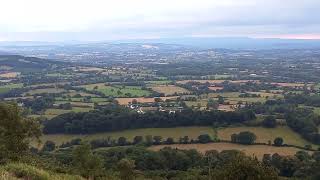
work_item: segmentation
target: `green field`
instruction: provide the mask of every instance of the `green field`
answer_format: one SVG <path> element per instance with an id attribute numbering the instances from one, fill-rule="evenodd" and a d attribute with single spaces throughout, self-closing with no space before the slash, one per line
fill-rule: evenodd
<path id="1" fill-rule="evenodd" d="M 284 126 L 285 127 L 280 126 L 282 127 L 273 128 L 253 127 L 233 127 L 218 129 L 218 138 L 224 140 L 231 140 L 231 135 L 235 133 L 238 133 L 242 131 L 248 131 L 252 132 L 256 134 L 257 138 L 256 142 L 267 143 L 268 143 L 268 141 L 274 142 L 272 141 L 277 137 L 281 137 L 284 139 L 284 143 L 287 144 L 293 145 L 304 146 L 312 143 L 310 143 L 305 140 L 298 134 L 293 131 L 289 128 Z M 317 145 L 313 145 L 314 147 Z"/>
<path id="2" fill-rule="evenodd" d="M 92 110 L 92 108 L 80 107 L 72 107 L 72 109 L 71 110 L 57 109 L 47 109 L 44 114 L 44 116 L 50 119 L 56 116 L 67 113 L 72 112 L 87 112 L 91 110 Z"/>
<path id="3" fill-rule="evenodd" d="M 22 88 L 23 86 L 23 84 L 21 83 L 17 84 L 11 84 L 0 86 L 0 93 L 5 93 L 11 90 L 12 89 L 18 88 Z"/>
<path id="4" fill-rule="evenodd" d="M 65 91 L 64 89 L 58 88 L 47 88 L 43 89 L 37 89 L 31 90 L 24 94 L 28 94 L 32 95 L 36 94 L 49 93 L 60 93 Z"/>
<path id="5" fill-rule="evenodd" d="M 151 94 L 152 93 L 146 90 L 141 90 L 143 89 L 139 86 L 117 86 L 119 85 L 111 86 L 106 86 L 105 84 L 99 83 L 101 84 L 92 84 L 81 86 L 89 90 L 96 90 L 103 93 L 108 96 L 119 97 L 140 97 L 147 96 Z"/>
<path id="6" fill-rule="evenodd" d="M 100 133 L 89 135 L 69 135 L 65 134 L 51 135 L 45 135 L 41 137 L 42 142 L 46 142 L 44 141 L 49 140 L 56 142 L 56 144 L 61 144 L 65 142 L 69 141 L 75 138 L 82 138 L 85 140 L 90 140 L 97 139 L 106 138 L 110 136 L 114 139 L 116 139 L 122 136 L 127 138 L 127 139 L 131 141 L 134 137 L 139 135 L 142 136 L 150 135 L 155 136 L 162 136 L 163 138 L 164 139 L 168 137 L 172 137 L 176 140 L 180 139 L 179 138 L 187 135 L 191 139 L 196 139 L 199 135 L 204 134 L 210 134 L 213 138 L 215 135 L 215 130 L 210 127 L 180 127 L 176 128 L 150 128 L 142 129 L 128 130 L 115 132 L 105 133 Z"/>

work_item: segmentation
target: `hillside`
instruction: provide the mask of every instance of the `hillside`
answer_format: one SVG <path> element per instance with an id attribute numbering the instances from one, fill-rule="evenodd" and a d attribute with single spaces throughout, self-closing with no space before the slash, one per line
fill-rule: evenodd
<path id="1" fill-rule="evenodd" d="M 10 71 L 29 72 L 40 71 L 44 71 L 48 69 L 55 69 L 63 65 L 65 63 L 51 60 L 47 60 L 33 57 L 27 57 L 16 55 L 0 55 L 0 71 Z"/>

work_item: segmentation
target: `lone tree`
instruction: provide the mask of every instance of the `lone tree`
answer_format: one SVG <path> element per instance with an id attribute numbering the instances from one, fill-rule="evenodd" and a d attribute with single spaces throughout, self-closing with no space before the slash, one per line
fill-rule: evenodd
<path id="1" fill-rule="evenodd" d="M 277 146 L 282 146 L 283 144 L 283 139 L 284 138 L 278 137 L 274 139 L 274 145 Z"/>
<path id="2" fill-rule="evenodd" d="M 33 119 L 23 118 L 20 111 L 19 107 L 15 104 L 8 104 L 0 103 L 0 160 L 2 161 L 8 159 L 17 160 L 26 153 L 29 147 L 30 142 L 32 139 L 36 139 L 40 142 L 39 138 L 41 135 L 40 124 Z"/>
<path id="3" fill-rule="evenodd" d="M 198 136 L 198 139 L 199 143 L 203 143 L 203 144 L 207 143 L 212 142 L 212 141 L 211 137 L 207 134 L 203 134 L 203 135 Z"/>
<path id="4" fill-rule="evenodd" d="M 46 141 L 43 146 L 42 151 L 47 151 L 47 152 L 55 150 L 55 148 L 56 144 L 52 141 Z"/>

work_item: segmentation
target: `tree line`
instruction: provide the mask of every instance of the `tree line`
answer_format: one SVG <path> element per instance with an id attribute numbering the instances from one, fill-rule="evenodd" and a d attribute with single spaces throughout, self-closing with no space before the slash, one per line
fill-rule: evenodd
<path id="1" fill-rule="evenodd" d="M 72 134 L 87 134 L 101 132 L 119 131 L 120 130 L 143 128 L 163 128 L 183 126 L 220 126 L 241 123 L 255 119 L 255 114 L 249 110 L 231 112 L 213 111 L 194 111 L 189 109 L 174 113 L 160 112 L 148 112 L 144 114 L 140 114 L 127 108 L 114 104 L 111 105 L 100 110 L 96 110 L 88 112 L 72 113 L 63 114 L 49 120 L 43 122 L 43 132 L 47 134 L 61 133 Z"/>

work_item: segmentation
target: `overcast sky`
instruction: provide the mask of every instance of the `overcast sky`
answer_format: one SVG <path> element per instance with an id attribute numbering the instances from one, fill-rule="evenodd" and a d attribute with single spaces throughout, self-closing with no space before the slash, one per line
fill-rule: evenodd
<path id="1" fill-rule="evenodd" d="M 192 37 L 236 37 L 289 38 L 320 39 L 320 0 L 1 0 L 0 21 L 0 40 L 21 41 L 29 40 L 46 41 L 93 40 L 91 41 L 143 38 L 169 38 Z"/>

